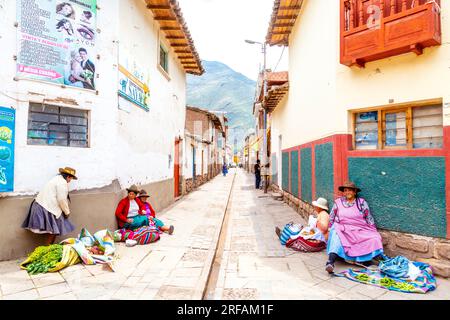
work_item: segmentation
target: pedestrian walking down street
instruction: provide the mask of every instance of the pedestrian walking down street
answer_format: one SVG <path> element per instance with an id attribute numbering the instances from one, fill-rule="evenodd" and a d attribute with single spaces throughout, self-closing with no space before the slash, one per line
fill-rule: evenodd
<path id="1" fill-rule="evenodd" d="M 228 168 L 226 164 L 224 164 L 222 170 L 224 178 L 225 176 L 226 178 L 226 176 L 228 173 Z"/>
<path id="2" fill-rule="evenodd" d="M 74 179 L 77 180 L 76 174 L 76 170 L 68 167 L 59 169 L 60 174 L 53 178 L 46 184 L 42 190 L 33 201 L 30 207 L 28 215 L 21 227 L 34 233 L 39 234 L 48 234 L 47 245 L 51 245 L 55 242 L 56 236 L 62 236 L 70 233 L 76 229 L 68 219 L 70 215 L 69 202 L 70 201 L 68 184 Z"/>
<path id="3" fill-rule="evenodd" d="M 255 187 L 256 189 L 260 189 L 261 181 L 261 173 L 260 160 L 257 160 L 257 162 L 254 167 L 255 175 Z"/>

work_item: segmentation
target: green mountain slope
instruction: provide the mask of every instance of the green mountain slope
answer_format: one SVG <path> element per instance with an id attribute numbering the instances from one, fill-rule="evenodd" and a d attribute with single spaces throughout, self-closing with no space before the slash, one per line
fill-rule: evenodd
<path id="1" fill-rule="evenodd" d="M 250 129 L 254 128 L 255 122 L 254 118 L 252 114 L 256 82 L 239 73 L 222 63 L 213 61 L 202 61 L 206 73 L 202 77 L 188 75 L 187 82 L 187 104 L 211 111 L 226 112 L 229 120 L 229 143 L 232 147 L 236 137 L 238 144 L 238 148 L 242 147 L 245 137 Z"/>

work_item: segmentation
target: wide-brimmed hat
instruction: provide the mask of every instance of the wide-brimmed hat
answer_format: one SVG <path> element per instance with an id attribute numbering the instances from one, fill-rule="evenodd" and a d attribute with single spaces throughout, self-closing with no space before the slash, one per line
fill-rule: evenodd
<path id="1" fill-rule="evenodd" d="M 75 180 L 79 180 L 78 179 L 76 176 L 76 170 L 72 168 L 68 167 L 64 167 L 66 168 L 61 168 L 59 169 L 59 173 L 64 174 L 66 174 L 73 177 Z"/>
<path id="2" fill-rule="evenodd" d="M 128 192 L 134 192 L 135 194 L 139 194 L 140 192 L 140 191 L 136 185 L 132 185 L 131 187 L 126 189 Z"/>
<path id="3" fill-rule="evenodd" d="M 145 197 L 149 197 L 148 192 L 147 194 L 146 190 L 142 189 L 144 190 L 141 190 L 138 196 L 138 198 Z"/>
<path id="4" fill-rule="evenodd" d="M 343 185 L 339 186 L 338 190 L 342 192 L 344 191 L 344 188 L 349 188 L 353 189 L 357 192 L 361 192 L 361 189 L 357 187 L 355 183 L 350 181 L 346 181 Z"/>
<path id="5" fill-rule="evenodd" d="M 318 198 L 317 200 L 312 202 L 312 205 L 328 211 L 329 210 L 328 205 L 328 201 L 326 199 L 322 198 Z"/>

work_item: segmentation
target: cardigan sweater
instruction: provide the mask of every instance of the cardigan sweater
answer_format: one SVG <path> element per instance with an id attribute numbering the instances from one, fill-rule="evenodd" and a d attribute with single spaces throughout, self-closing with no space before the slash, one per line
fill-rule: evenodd
<path id="1" fill-rule="evenodd" d="M 51 179 L 37 196 L 35 201 L 45 209 L 52 214 L 58 219 L 60 218 L 63 212 L 67 215 L 70 215 L 70 211 L 68 203 L 68 199 L 69 189 L 67 181 L 60 175 L 58 175 Z"/>
<path id="2" fill-rule="evenodd" d="M 123 227 L 127 222 L 130 205 L 130 200 L 126 197 L 120 201 L 118 205 L 115 213 L 118 223 L 119 228 L 123 228 Z M 142 211 L 146 211 L 146 209 L 144 205 L 141 201 L 140 199 L 136 198 L 135 200 L 139 207 L 139 214 L 142 215 Z"/>

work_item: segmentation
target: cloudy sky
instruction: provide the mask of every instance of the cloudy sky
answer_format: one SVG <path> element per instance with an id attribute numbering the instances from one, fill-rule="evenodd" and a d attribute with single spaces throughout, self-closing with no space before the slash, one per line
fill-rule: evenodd
<path id="1" fill-rule="evenodd" d="M 189 29 L 193 38 L 196 48 L 202 60 L 219 61 L 226 64 L 235 70 L 254 80 L 257 78 L 259 69 L 263 62 L 263 56 L 260 45 L 252 45 L 244 43 L 245 39 L 263 42 L 267 33 L 273 6 L 275 0 L 178 0 Z M 268 68 L 274 70 L 278 64 L 276 71 L 287 70 L 287 64 L 288 50 L 283 51 L 281 47 L 268 47 Z"/>

